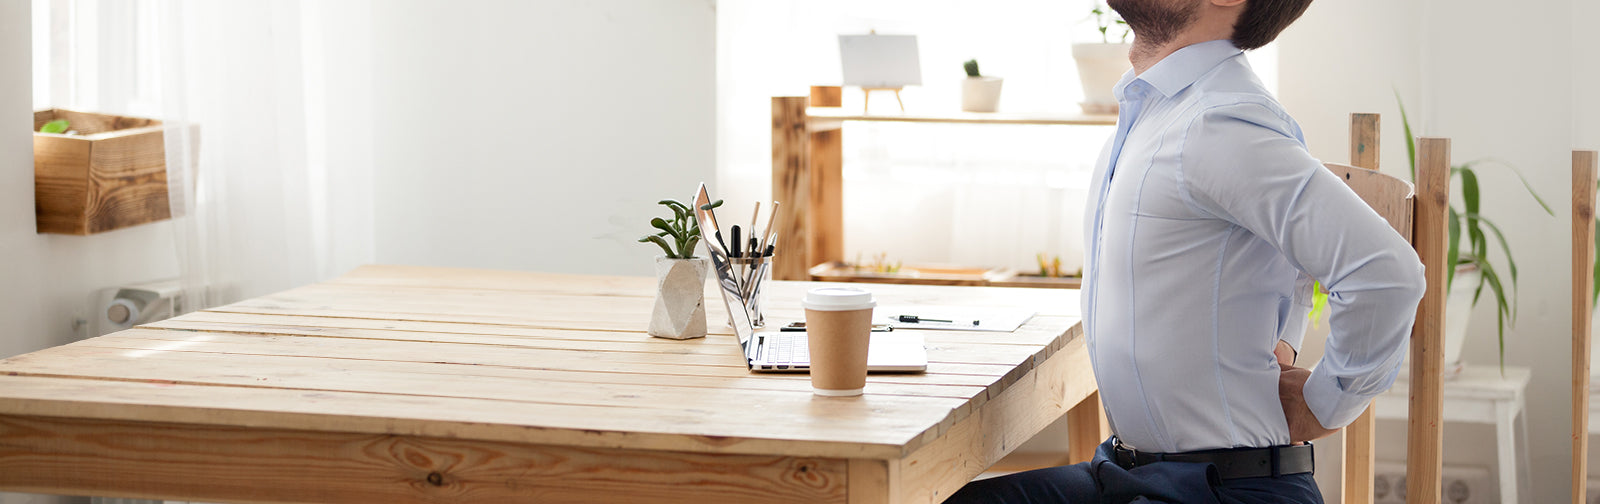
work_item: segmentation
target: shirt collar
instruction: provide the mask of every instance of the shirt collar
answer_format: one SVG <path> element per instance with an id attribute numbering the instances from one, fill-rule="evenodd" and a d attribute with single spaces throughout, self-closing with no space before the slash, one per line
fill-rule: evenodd
<path id="1" fill-rule="evenodd" d="M 1161 60 L 1137 77 L 1132 69 L 1128 70 L 1114 88 L 1114 93 L 1119 102 L 1124 100 L 1127 87 L 1135 81 L 1143 81 L 1150 87 L 1167 97 L 1171 97 L 1186 88 L 1223 61 L 1243 52 L 1226 39 L 1198 43 L 1181 48 Z"/>

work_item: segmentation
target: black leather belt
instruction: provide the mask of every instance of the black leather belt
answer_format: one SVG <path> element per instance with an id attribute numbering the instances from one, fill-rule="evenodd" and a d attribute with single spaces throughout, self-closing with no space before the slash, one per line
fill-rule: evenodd
<path id="1" fill-rule="evenodd" d="M 1159 453 L 1141 452 L 1127 448 L 1116 442 L 1113 450 L 1114 462 L 1121 467 L 1128 469 L 1162 461 L 1177 462 L 1210 463 L 1217 468 L 1222 479 L 1274 477 L 1314 472 L 1314 449 L 1311 444 L 1257 448 L 1222 449 L 1179 453 Z"/>

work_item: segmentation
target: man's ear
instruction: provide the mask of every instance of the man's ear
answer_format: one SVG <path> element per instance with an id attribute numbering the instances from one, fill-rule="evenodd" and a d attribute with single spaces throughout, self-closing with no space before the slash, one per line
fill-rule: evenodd
<path id="1" fill-rule="evenodd" d="M 1210 3 L 1215 6 L 1222 7 L 1233 7 L 1242 5 L 1248 0 L 1210 0 Z"/>

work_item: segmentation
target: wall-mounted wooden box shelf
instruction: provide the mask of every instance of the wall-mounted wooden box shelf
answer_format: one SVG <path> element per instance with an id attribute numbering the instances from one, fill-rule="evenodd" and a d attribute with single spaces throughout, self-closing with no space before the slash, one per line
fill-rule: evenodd
<path id="1" fill-rule="evenodd" d="M 37 228 L 38 233 L 87 235 L 171 218 L 170 212 L 163 129 L 158 120 L 51 109 L 35 112 L 34 155 Z M 77 135 L 36 133 L 44 123 L 65 118 Z"/>

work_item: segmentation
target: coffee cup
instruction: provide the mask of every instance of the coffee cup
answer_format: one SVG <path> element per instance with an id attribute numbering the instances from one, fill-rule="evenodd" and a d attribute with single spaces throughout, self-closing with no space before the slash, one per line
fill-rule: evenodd
<path id="1" fill-rule="evenodd" d="M 810 360 L 810 373 L 814 394 L 824 396 L 857 396 L 863 393 L 867 371 L 868 352 L 873 310 L 876 304 L 871 293 L 862 289 L 850 287 L 824 287 L 810 290 L 802 302 L 806 313 L 806 323 Z"/>

